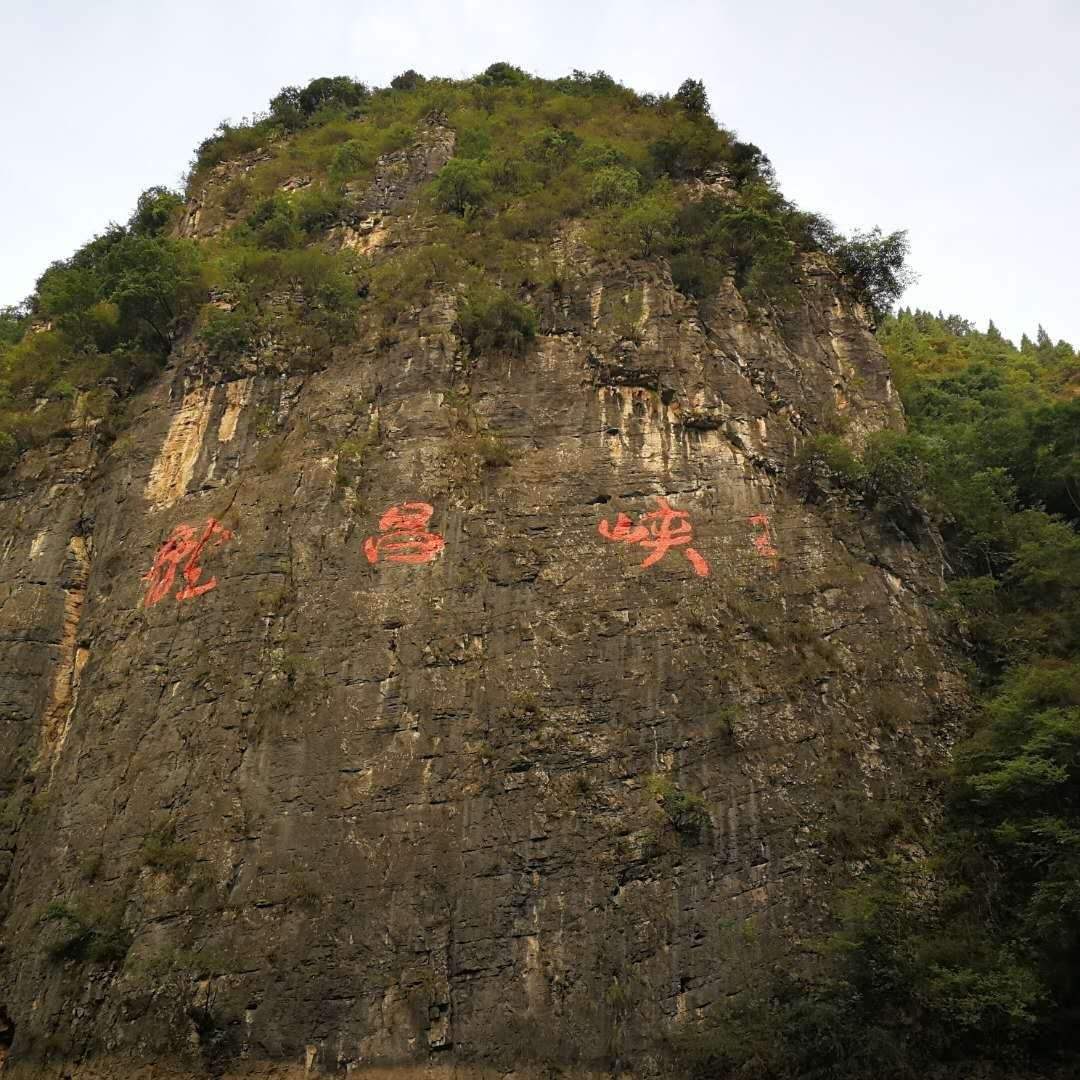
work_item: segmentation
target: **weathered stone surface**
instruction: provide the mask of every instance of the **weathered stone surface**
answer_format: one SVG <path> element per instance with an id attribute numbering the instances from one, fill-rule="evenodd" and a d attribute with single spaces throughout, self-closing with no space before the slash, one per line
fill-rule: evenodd
<path id="1" fill-rule="evenodd" d="M 957 688 L 927 605 L 935 590 L 933 553 L 852 514 L 803 505 L 784 485 L 795 452 L 826 417 L 845 416 L 854 435 L 903 422 L 880 351 L 826 265 L 807 263 L 801 308 L 783 327 L 751 319 L 733 286 L 698 312 L 653 265 L 600 265 L 570 228 L 552 252 L 568 272 L 558 303 L 543 302 L 542 338 L 529 358 L 467 361 L 453 335 L 453 304 L 441 296 L 399 323 L 393 344 L 369 326 L 323 370 L 285 375 L 252 365 L 225 382 L 189 347 L 137 402 L 129 430 L 107 451 L 90 429 L 26 457 L 0 490 L 0 710 L 5 803 L 0 1004 L 13 1025 L 12 1075 L 96 1077 L 539 1074 L 545 1064 L 646 1070 L 666 1035 L 778 964 L 796 964 L 853 852 L 836 841 L 897 804 L 921 813 L 927 773 L 946 753 Z M 122 965 L 49 958 L 57 928 L 40 917 L 57 900 L 131 936 Z M 394 562 L 369 544 L 388 508 L 413 501 L 431 505 L 427 529 L 446 541 L 430 562 Z M 658 509 L 660 498 L 689 515 L 694 538 L 643 568 L 651 549 L 600 535 Z M 656 794 L 677 790 L 700 797 L 708 821 L 676 830 Z M 409 242 L 400 193 L 365 206 L 392 243 Z M 192 532 L 167 590 L 159 551 L 181 525 Z M 484 464 L 486 434 L 509 452 L 510 464 Z"/>

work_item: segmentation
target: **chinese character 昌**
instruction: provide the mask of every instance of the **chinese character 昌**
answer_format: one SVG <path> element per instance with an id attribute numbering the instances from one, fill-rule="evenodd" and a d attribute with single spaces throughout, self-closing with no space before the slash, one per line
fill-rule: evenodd
<path id="1" fill-rule="evenodd" d="M 382 558 L 389 562 L 415 564 L 432 561 L 443 548 L 445 543 L 442 536 L 426 529 L 427 524 L 434 512 L 432 505 L 419 502 L 410 502 L 396 505 L 387 510 L 379 520 L 380 536 L 370 537 L 365 541 L 363 550 L 369 562 L 375 564 Z"/>

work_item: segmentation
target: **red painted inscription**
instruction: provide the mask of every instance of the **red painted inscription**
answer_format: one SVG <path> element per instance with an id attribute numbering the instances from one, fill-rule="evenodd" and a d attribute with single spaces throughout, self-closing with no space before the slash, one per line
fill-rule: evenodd
<path id="1" fill-rule="evenodd" d="M 428 562 L 434 559 L 444 547 L 445 542 L 442 536 L 425 529 L 434 512 L 432 505 L 420 502 L 410 502 L 393 506 L 382 515 L 379 524 L 380 535 L 366 539 L 363 550 L 369 562 L 375 564 L 381 559 L 390 562 L 413 564 Z"/>
<path id="2" fill-rule="evenodd" d="M 766 558 L 777 558 L 779 553 L 773 544 L 770 522 L 768 516 L 764 514 L 755 514 L 748 519 L 750 524 L 761 531 L 753 537 L 752 541 L 759 556 Z"/>
<path id="3" fill-rule="evenodd" d="M 610 541 L 637 544 L 650 552 L 640 565 L 647 567 L 659 562 L 671 548 L 681 547 L 696 574 L 706 578 L 710 572 L 709 564 L 700 553 L 690 546 L 693 535 L 693 529 L 688 512 L 671 509 L 666 498 L 657 495 L 658 509 L 642 515 L 635 525 L 626 514 L 619 513 L 613 526 L 606 520 L 599 522 L 598 530 L 601 536 Z"/>
<path id="4" fill-rule="evenodd" d="M 208 544 L 217 547 L 233 538 L 233 533 L 224 527 L 215 519 L 209 517 L 204 528 L 182 524 L 175 527 L 172 533 L 158 551 L 152 568 L 142 579 L 150 584 L 144 598 L 144 605 L 149 607 L 164 599 L 172 589 L 179 568 L 184 582 L 174 596 L 177 601 L 192 599 L 212 590 L 218 585 L 216 576 L 200 583 L 204 571 L 200 564 L 200 559 Z"/>

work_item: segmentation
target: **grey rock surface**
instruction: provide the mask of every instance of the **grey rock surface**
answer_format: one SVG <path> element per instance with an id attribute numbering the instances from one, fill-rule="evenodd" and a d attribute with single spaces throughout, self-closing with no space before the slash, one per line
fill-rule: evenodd
<path id="1" fill-rule="evenodd" d="M 806 261 L 799 308 L 783 325 L 750 316 L 733 285 L 699 311 L 654 264 L 603 264 L 568 227 L 550 254 L 568 273 L 558 302 L 542 301 L 541 338 L 527 358 L 467 360 L 455 336 L 453 295 L 434 294 L 387 335 L 367 323 L 324 369 L 297 371 L 256 358 L 217 372 L 190 342 L 134 404 L 129 429 L 109 448 L 91 428 L 29 454 L 0 486 L 0 778 L 3 782 L 1 1003 L 12 1075 L 96 1077 L 539 1074 L 545 1067 L 648 1072 L 670 1034 L 774 970 L 795 965 L 823 924 L 824 902 L 898 813 L 933 813 L 928 773 L 945 758 L 962 693 L 929 605 L 938 589 L 936 552 L 845 508 L 805 505 L 786 484 L 797 450 L 828 418 L 842 417 L 853 437 L 904 423 L 885 363 L 861 314 L 825 262 Z M 376 252 L 413 242 L 408 193 L 382 178 L 341 235 Z M 49 956 L 58 931 L 77 917 L 107 956 L 99 961 Z M 418 183 L 451 152 L 435 136 L 392 174 Z"/>

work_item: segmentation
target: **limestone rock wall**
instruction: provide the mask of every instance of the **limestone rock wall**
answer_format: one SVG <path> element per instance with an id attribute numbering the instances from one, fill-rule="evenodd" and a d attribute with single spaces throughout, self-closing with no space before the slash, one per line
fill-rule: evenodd
<path id="1" fill-rule="evenodd" d="M 539 346 L 526 359 L 467 360 L 453 334 L 453 304 L 439 296 L 400 323 L 394 341 L 368 326 L 320 372 L 212 371 L 191 345 L 137 402 L 129 430 L 107 449 L 91 430 L 27 456 L 0 489 L 0 776 L 4 784 L 0 1001 L 10 1070 L 53 1076 L 339 1075 L 645 1067 L 670 1032 L 805 952 L 830 889 L 898 812 L 922 813 L 927 773 L 946 753 L 955 683 L 927 605 L 936 588 L 934 555 L 852 514 L 805 506 L 784 485 L 795 452 L 826 417 L 844 416 L 855 436 L 903 421 L 880 351 L 827 265 L 807 262 L 801 308 L 783 327 L 751 318 L 733 286 L 699 312 L 654 265 L 600 265 L 569 228 L 552 254 L 574 270 L 558 302 L 544 302 Z M 84 927 L 80 956 L 55 957 L 57 936 Z M 394 241 L 393 204 L 383 201 L 379 226 Z"/>

